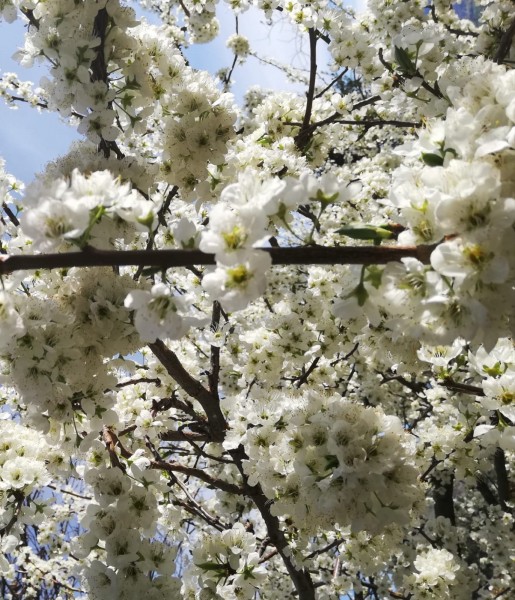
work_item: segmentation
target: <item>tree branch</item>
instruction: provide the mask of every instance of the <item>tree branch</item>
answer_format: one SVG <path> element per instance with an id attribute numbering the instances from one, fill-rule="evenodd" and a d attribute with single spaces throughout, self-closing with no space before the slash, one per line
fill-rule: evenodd
<path id="1" fill-rule="evenodd" d="M 436 517 L 442 516 L 450 520 L 451 523 L 454 527 L 456 524 L 456 520 L 453 497 L 454 483 L 454 475 L 452 473 L 448 481 L 444 482 L 432 477 L 435 518 Z"/>
<path id="2" fill-rule="evenodd" d="M 148 345 L 149 347 L 166 369 L 169 374 L 182 388 L 187 393 L 200 403 L 207 417 L 212 440 L 218 442 L 223 441 L 227 425 L 218 401 L 216 397 L 186 371 L 174 352 L 167 347 L 160 339 L 155 342 Z"/>
<path id="3" fill-rule="evenodd" d="M 493 59 L 496 63 L 501 64 L 508 54 L 510 50 L 512 43 L 513 38 L 515 34 L 515 16 L 511 22 L 508 28 L 501 37 L 498 49 Z"/>
<path id="4" fill-rule="evenodd" d="M 85 251 L 54 254 L 6 255 L 0 257 L 0 276 L 21 270 L 57 269 L 77 267 L 141 266 L 166 268 L 177 267 L 189 267 L 193 265 L 215 265 L 215 255 L 195 250 L 144 250 L 116 251 L 89 248 Z M 424 264 L 429 264 L 432 251 L 436 248 L 437 244 L 432 245 L 408 246 L 352 246 L 328 247 L 316 246 L 279 248 L 260 248 L 271 255 L 273 265 L 305 265 L 316 264 L 320 265 L 355 264 L 364 265 L 383 264 L 409 257 L 417 259 Z"/>
<path id="5" fill-rule="evenodd" d="M 211 366 L 211 370 L 208 375 L 209 385 L 209 389 L 212 395 L 219 401 L 218 385 L 219 383 L 220 359 L 220 347 L 211 344 L 210 352 L 211 358 L 210 357 Z M 216 301 L 213 303 L 212 314 L 211 328 L 214 333 L 219 326 L 221 311 L 221 307 L 220 302 Z"/>
<path id="6" fill-rule="evenodd" d="M 452 391 L 479 396 L 484 396 L 485 394 L 481 387 L 475 386 L 468 384 L 456 382 L 450 379 L 451 378 L 447 378 L 440 384 L 444 387 Z"/>
<path id="7" fill-rule="evenodd" d="M 310 141 L 314 131 L 309 125 L 312 113 L 313 102 L 315 94 L 316 77 L 317 69 L 316 55 L 317 31 L 313 28 L 308 29 L 310 49 L 310 75 L 307 95 L 305 112 L 301 128 L 295 139 L 295 144 L 300 151 L 304 150 Z"/>
<path id="8" fill-rule="evenodd" d="M 228 493 L 238 495 L 243 495 L 244 491 L 243 489 L 236 485 L 213 477 L 203 470 L 198 468 L 188 467 L 178 463 L 161 460 L 152 460 L 149 466 L 154 469 L 162 469 L 172 473 L 179 472 L 194 477 L 203 481 L 214 488 L 219 489 Z"/>
<path id="9" fill-rule="evenodd" d="M 315 600 L 315 589 L 308 568 L 300 568 L 295 565 L 288 551 L 289 547 L 285 535 L 280 526 L 279 519 L 270 513 L 270 501 L 263 492 L 259 484 L 251 487 L 248 483 L 248 479 L 243 469 L 242 462 L 247 457 L 242 446 L 230 452 L 233 459 L 244 480 L 244 494 L 253 501 L 260 513 L 266 525 L 268 536 L 277 549 L 292 580 L 300 600 Z"/>

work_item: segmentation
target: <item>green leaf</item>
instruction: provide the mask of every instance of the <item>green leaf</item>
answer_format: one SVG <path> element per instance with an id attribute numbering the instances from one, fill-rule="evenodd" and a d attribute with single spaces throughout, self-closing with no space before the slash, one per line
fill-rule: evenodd
<path id="1" fill-rule="evenodd" d="M 442 166 L 444 162 L 444 157 L 441 155 L 433 153 L 422 153 L 422 159 L 425 164 L 432 167 L 438 166 Z"/>
<path id="2" fill-rule="evenodd" d="M 120 97 L 120 100 L 123 108 L 126 109 L 131 106 L 132 106 L 132 102 L 134 98 L 134 96 L 130 94 L 126 93 Z"/>
<path id="3" fill-rule="evenodd" d="M 272 139 L 269 135 L 265 134 L 263 134 L 257 141 L 258 144 L 263 147 L 270 147 L 272 144 Z"/>
<path id="4" fill-rule="evenodd" d="M 360 227 L 354 227 L 346 226 L 339 229 L 335 232 L 344 235 L 353 239 L 366 240 L 370 240 L 374 242 L 374 244 L 379 245 L 382 240 L 394 238 L 394 233 L 389 229 L 387 225 L 381 226 L 364 225 Z"/>
<path id="5" fill-rule="evenodd" d="M 196 563 L 195 567 L 196 566 L 203 570 L 210 571 L 214 571 L 222 574 L 228 571 L 228 564 L 221 564 L 214 562 L 205 562 L 203 563 Z"/>
<path id="6" fill-rule="evenodd" d="M 123 89 L 125 90 L 136 90 L 140 89 L 141 85 L 137 82 L 136 76 L 132 77 L 134 78 L 128 77 L 127 78 Z"/>
<path id="7" fill-rule="evenodd" d="M 339 462 L 337 457 L 334 455 L 327 455 L 325 456 L 326 462 L 326 469 L 335 469 L 339 466 Z"/>
<path id="8" fill-rule="evenodd" d="M 409 53 L 405 49 L 395 46 L 395 59 L 399 66 L 399 70 L 406 74 L 411 76 L 416 75 L 417 71 L 416 66 L 412 60 Z"/>

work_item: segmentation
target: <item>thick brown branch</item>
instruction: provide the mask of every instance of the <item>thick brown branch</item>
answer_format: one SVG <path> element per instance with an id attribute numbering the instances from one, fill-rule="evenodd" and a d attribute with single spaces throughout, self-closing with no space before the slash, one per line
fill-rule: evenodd
<path id="1" fill-rule="evenodd" d="M 515 32 L 515 16 L 511 22 L 508 28 L 504 33 L 501 38 L 498 49 L 494 57 L 494 61 L 500 64 L 504 61 L 510 50 Z"/>
<path id="2" fill-rule="evenodd" d="M 352 126 L 356 126 L 369 128 L 376 126 L 391 126 L 407 128 L 417 128 L 422 126 L 422 122 L 418 122 L 397 120 L 383 120 L 379 119 L 371 120 L 360 120 L 340 119 L 332 118 L 330 122 L 332 124 L 340 124 Z M 294 126 L 300 126 L 301 124 L 297 122 L 288 122 L 287 125 Z"/>
<path id="3" fill-rule="evenodd" d="M 102 8 L 98 12 L 94 20 L 93 30 L 93 34 L 100 38 L 100 43 L 96 48 L 96 55 L 91 64 L 91 81 L 101 81 L 107 84 L 108 78 L 107 67 L 105 57 L 105 45 L 107 30 L 109 23 L 109 15 L 106 9 Z"/>
<path id="4" fill-rule="evenodd" d="M 176 267 L 189 267 L 193 265 L 215 265 L 215 256 L 196 250 L 152 250 L 119 251 L 88 249 L 87 251 L 56 254 L 14 255 L 0 256 L 0 276 L 20 270 L 55 269 L 77 267 L 140 266 L 167 268 Z M 321 246 L 264 248 L 262 250 L 269 253 L 274 265 L 303 265 L 316 264 L 320 265 L 355 264 L 366 265 L 383 264 L 409 257 L 415 258 L 425 264 L 429 264 L 430 255 L 437 245 L 423 245 L 419 246 L 358 246 L 326 247 Z"/>
<path id="5" fill-rule="evenodd" d="M 13 212 L 5 202 L 1 204 L 4 211 L 10 220 L 15 226 L 19 226 L 19 221 L 15 214 Z"/>
<path id="6" fill-rule="evenodd" d="M 450 520 L 453 527 L 456 523 L 453 495 L 454 489 L 454 476 L 452 473 L 445 482 L 438 480 L 440 479 L 433 478 L 433 493 L 435 517 L 439 517 L 442 516 Z"/>
<path id="7" fill-rule="evenodd" d="M 160 434 L 160 439 L 164 441 L 176 441 L 178 442 L 183 441 L 190 442 L 188 441 L 199 442 L 205 442 L 209 441 L 209 436 L 206 434 L 204 434 L 193 432 L 178 430 L 176 431 L 170 431 Z"/>
<path id="8" fill-rule="evenodd" d="M 190 375 L 183 366 L 174 352 L 167 347 L 160 339 L 155 342 L 148 345 L 149 347 L 166 369 L 170 376 L 181 386 L 184 391 L 200 403 L 207 417 L 212 440 L 219 442 L 223 441 L 227 425 L 221 411 L 219 403 L 216 397 L 199 382 Z"/>

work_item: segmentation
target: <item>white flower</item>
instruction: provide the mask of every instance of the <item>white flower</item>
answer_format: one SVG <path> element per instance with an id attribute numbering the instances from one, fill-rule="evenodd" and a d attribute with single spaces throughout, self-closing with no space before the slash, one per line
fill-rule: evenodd
<path id="1" fill-rule="evenodd" d="M 263 212 L 247 207 L 239 207 L 234 211 L 222 204 L 217 204 L 210 213 L 209 231 L 203 232 L 199 247 L 203 252 L 216 254 L 216 261 L 229 265 L 234 264 L 241 260 L 242 254 L 241 250 L 257 245 L 262 245 L 266 240 L 265 229 L 267 220 Z"/>
<path id="2" fill-rule="evenodd" d="M 241 59 L 244 59 L 249 53 L 250 49 L 249 40 L 244 36 L 237 34 L 233 34 L 227 38 L 226 42 L 226 46 L 233 51 L 234 54 Z"/>
<path id="3" fill-rule="evenodd" d="M 250 302 L 263 294 L 266 288 L 265 272 L 269 269 L 272 263 L 270 254 L 260 251 L 253 251 L 245 254 L 239 264 L 227 265 L 219 265 L 214 271 L 204 276 L 202 283 L 203 287 L 213 299 L 219 300 L 224 308 L 229 311 L 236 311 L 245 308 Z"/>
<path id="4" fill-rule="evenodd" d="M 475 277 L 486 283 L 503 283 L 507 279 L 509 272 L 509 264 L 505 256 L 495 253 L 494 243 L 490 240 L 488 235 L 484 239 L 468 243 L 460 238 L 456 238 L 438 245 L 431 255 L 431 266 L 438 272 L 448 277 L 465 278 L 469 276 Z"/>
<path id="5" fill-rule="evenodd" d="M 45 251 L 56 249 L 64 240 L 76 240 L 84 233 L 89 223 L 89 207 L 81 201 L 63 201 L 51 199 L 43 202 L 36 208 L 27 210 L 22 213 L 20 221 L 23 232 L 34 241 L 34 246 Z"/>
<path id="6" fill-rule="evenodd" d="M 455 574 L 459 567 L 456 563 L 453 555 L 448 551 L 444 549 L 437 549 L 431 548 L 423 554 L 419 554 L 413 563 L 419 573 L 416 577 L 418 583 L 423 583 L 429 586 L 436 585 L 441 578 L 448 582 L 452 582 L 455 578 Z"/>
<path id="7" fill-rule="evenodd" d="M 10 295 L 6 291 L 0 290 L 0 328 L 2 332 L 0 339 L 0 347 L 8 344 L 13 337 L 21 336 L 25 331 L 25 327 L 22 318 L 16 309 Z"/>
<path id="8" fill-rule="evenodd" d="M 87 135 L 88 139 L 95 143 L 99 143 L 103 139 L 107 141 L 114 141 L 120 135 L 120 129 L 113 124 L 116 114 L 113 109 L 107 109 L 100 111 L 94 111 L 83 118 L 78 128 L 79 133 L 83 133 Z"/>
<path id="9" fill-rule="evenodd" d="M 157 282 L 150 291 L 138 290 L 131 291 L 127 296 L 124 303 L 125 307 L 135 311 L 134 322 L 142 341 L 153 342 L 158 338 L 180 339 L 189 329 L 190 323 L 178 312 L 186 309 L 185 302 L 180 296 L 172 295 L 171 290 L 165 285 Z"/>
<path id="10" fill-rule="evenodd" d="M 224 188 L 219 199 L 239 210 L 244 207 L 251 211 L 258 212 L 262 212 L 266 215 L 271 215 L 277 213 L 277 205 L 286 184 L 282 180 L 277 177 L 263 179 L 261 174 L 251 169 L 247 170 L 239 174 L 237 183 L 231 184 Z"/>
<path id="11" fill-rule="evenodd" d="M 451 346 L 424 346 L 417 351 L 417 356 L 423 361 L 428 362 L 437 367 L 446 367 L 450 361 L 457 357 L 462 351 L 465 345 L 465 341 L 459 338 L 454 340 Z"/>
<path id="12" fill-rule="evenodd" d="M 482 386 L 485 393 L 485 397 L 480 399 L 481 404 L 489 410 L 498 410 L 513 422 L 515 422 L 515 371 L 508 371 L 497 378 L 489 377 L 482 382 Z"/>

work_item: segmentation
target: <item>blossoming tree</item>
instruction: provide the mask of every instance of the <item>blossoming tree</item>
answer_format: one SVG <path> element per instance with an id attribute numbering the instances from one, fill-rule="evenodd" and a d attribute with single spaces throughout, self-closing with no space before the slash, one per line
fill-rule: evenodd
<path id="1" fill-rule="evenodd" d="M 479 23 L 459 18 L 448 0 L 369 0 L 368 11 L 357 16 L 340 1 L 226 0 L 236 17 L 252 5 L 263 19 L 288 18 L 309 46 L 309 73 L 304 94 L 251 89 L 239 107 L 230 92 L 233 71 L 253 50 L 237 30 L 227 41 L 235 63 L 215 77 L 190 67 L 181 52 L 189 45 L 209 41 L 219 33 L 214 0 L 142 0 L 164 23 L 158 27 L 139 20 L 122 0 L 0 0 L 0 17 L 27 23 L 25 46 L 16 53 L 22 66 L 41 60 L 49 69 L 39 88 L 5 73 L 0 88 L 5 101 L 57 112 L 85 136 L 65 156 L 47 166 L 26 189 L 0 166 L 1 223 L 0 355 L 1 359 L 0 466 L 0 596 L 6 599 L 220 599 L 513 599 L 515 402 L 515 70 L 515 4 L 510 0 L 483 0 Z M 319 72 L 321 46 L 330 53 L 332 76 Z"/>

